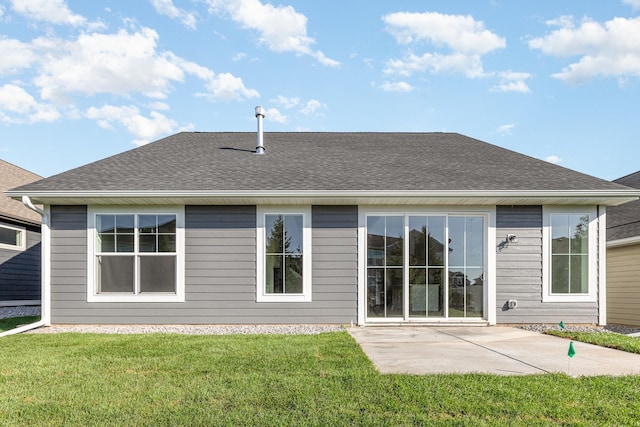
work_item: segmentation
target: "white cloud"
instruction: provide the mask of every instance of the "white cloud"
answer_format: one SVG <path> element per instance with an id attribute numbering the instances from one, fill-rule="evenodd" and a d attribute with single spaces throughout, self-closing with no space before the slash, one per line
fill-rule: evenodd
<path id="1" fill-rule="evenodd" d="M 174 5 L 172 0 L 150 0 L 157 13 L 164 15 L 177 20 L 187 27 L 194 30 L 196 29 L 196 18 L 195 14 L 186 11 L 178 8 Z"/>
<path id="2" fill-rule="evenodd" d="M 246 59 L 247 54 L 242 52 L 239 52 L 232 56 L 232 61 L 237 62 L 243 60 L 245 57 Z"/>
<path id="3" fill-rule="evenodd" d="M 241 78 L 236 77 L 229 73 L 221 73 L 216 75 L 212 70 L 189 61 L 184 60 L 170 53 L 171 60 L 187 73 L 194 75 L 205 82 L 205 86 L 210 92 L 198 95 L 216 99 L 231 100 L 240 100 L 246 98 L 252 98 L 260 96 L 257 90 L 246 88 Z"/>
<path id="4" fill-rule="evenodd" d="M 388 74 L 397 74 L 401 76 L 407 77 L 413 74 L 428 71 L 435 73 L 452 72 L 460 72 L 471 78 L 481 77 L 485 75 L 480 56 L 476 55 L 467 55 L 460 53 L 455 53 L 448 55 L 426 53 L 420 57 L 411 53 L 403 59 L 393 59 L 388 61 L 383 73 Z"/>
<path id="5" fill-rule="evenodd" d="M 380 85 L 380 88 L 387 92 L 396 92 L 405 93 L 413 91 L 414 87 L 408 83 L 403 81 L 398 82 L 385 82 Z"/>
<path id="6" fill-rule="evenodd" d="M 582 82 L 599 76 L 620 78 L 633 77 L 640 77 L 640 38 L 636 36 L 640 33 L 640 18 L 615 18 L 602 24 L 591 20 L 584 20 L 578 25 L 569 17 L 546 22 L 550 25 L 561 26 L 544 37 L 532 39 L 529 43 L 529 48 L 541 50 L 545 54 L 561 57 L 581 56 L 579 61 L 572 63 L 560 72 L 553 74 L 554 78 L 570 82 Z"/>
<path id="7" fill-rule="evenodd" d="M 323 65 L 333 67 L 337 67 L 341 65 L 339 61 L 326 57 L 326 55 L 321 51 L 316 51 L 311 53 L 311 55 L 315 58 Z"/>
<path id="8" fill-rule="evenodd" d="M 176 122 L 155 111 L 151 111 L 149 118 L 142 115 L 137 107 L 132 105 L 119 107 L 110 105 L 106 105 L 100 108 L 92 107 L 86 111 L 85 116 L 90 119 L 97 121 L 99 126 L 106 129 L 112 128 L 114 123 L 124 126 L 136 139 L 132 142 L 139 146 L 145 144 L 162 135 L 174 132 L 177 125 Z"/>
<path id="9" fill-rule="evenodd" d="M 532 93 L 525 81 L 526 80 L 532 77 L 532 75 L 528 73 L 520 72 L 502 72 L 497 74 L 500 78 L 500 83 L 493 87 L 493 91 L 504 92 Z"/>
<path id="10" fill-rule="evenodd" d="M 300 103 L 300 99 L 297 97 L 292 97 L 290 98 L 280 95 L 275 99 L 271 100 L 271 102 L 274 102 L 279 104 L 283 106 L 287 109 L 289 109 L 298 106 Z"/>
<path id="11" fill-rule="evenodd" d="M 640 0 L 623 0 L 623 3 L 626 4 L 630 5 L 634 10 L 640 9 Z"/>
<path id="12" fill-rule="evenodd" d="M 153 102 L 149 104 L 148 103 L 148 108 L 154 110 L 168 110 L 170 109 L 170 105 L 166 103 L 157 101 L 158 102 Z"/>
<path id="13" fill-rule="evenodd" d="M 228 73 L 215 74 L 212 70 L 181 58 L 170 52 L 157 51 L 158 34 L 153 30 L 148 28 L 142 28 L 132 33 L 122 30 L 114 34 L 81 34 L 76 40 L 68 41 L 40 38 L 35 40 L 31 46 L 39 55 L 42 71 L 33 81 L 40 90 L 42 99 L 58 103 L 69 103 L 74 94 L 89 96 L 100 94 L 111 94 L 128 97 L 138 93 L 154 99 L 165 99 L 173 89 L 173 84 L 183 82 L 187 73 L 203 81 L 209 92 L 207 96 L 216 99 L 241 99 L 259 96 L 257 91 L 245 87 L 241 79 Z"/>
<path id="14" fill-rule="evenodd" d="M 21 88 L 15 85 L 10 84 L 6 84 L 0 88 L 0 107 L 1 109 L 15 113 L 27 113 L 32 110 L 36 102 L 34 98 Z"/>
<path id="15" fill-rule="evenodd" d="M 547 156 L 544 160 L 551 163 L 556 164 L 560 163 L 562 160 L 561 158 L 555 155 L 549 155 L 551 156 Z"/>
<path id="16" fill-rule="evenodd" d="M 424 40 L 431 42 L 435 46 L 443 45 L 456 52 L 481 55 L 506 46 L 505 40 L 485 28 L 483 21 L 476 21 L 472 16 L 449 15 L 432 12 L 419 13 L 400 12 L 384 15 L 383 20 L 387 25 L 387 29 L 396 39 L 400 44 L 408 44 Z"/>
<path id="17" fill-rule="evenodd" d="M 2 52 L 2 58 L 0 61 L 0 75 L 11 74 L 28 67 L 37 59 L 37 57 L 29 44 L 20 42 L 19 40 L 11 39 L 2 36 L 0 39 L 0 52 Z"/>
<path id="18" fill-rule="evenodd" d="M 430 71 L 434 73 L 445 72 L 460 72 L 471 78 L 480 77 L 484 75 L 481 58 L 483 54 L 506 47 L 505 39 L 486 29 L 482 21 L 477 21 L 471 16 L 441 14 L 436 12 L 415 13 L 399 12 L 383 16 L 387 31 L 392 34 L 399 44 L 411 44 L 417 47 L 420 42 L 428 42 L 436 49 L 442 49 L 446 52 L 429 52 L 419 56 L 410 51 L 403 59 L 393 59 L 388 61 L 384 72 L 388 74 L 396 74 L 407 76 L 419 72 Z"/>
<path id="19" fill-rule="evenodd" d="M 269 101 L 283 106 L 286 109 L 291 109 L 296 107 L 300 107 L 299 112 L 307 116 L 312 115 L 319 111 L 321 109 L 327 109 L 326 105 L 315 99 L 310 100 L 304 103 L 297 97 L 287 97 L 280 95 L 276 98 Z M 288 117 L 282 116 L 285 121 L 281 121 L 279 111 L 276 109 L 269 109 L 267 114 L 273 110 L 275 111 L 277 119 L 274 120 L 283 123 L 288 122 Z"/>
<path id="20" fill-rule="evenodd" d="M 288 118 L 287 116 L 282 114 L 278 109 L 274 108 L 270 108 L 265 110 L 265 120 L 273 121 L 279 123 L 284 124 L 288 122 Z"/>
<path id="21" fill-rule="evenodd" d="M 245 87 L 241 79 L 229 73 L 217 73 L 196 63 L 185 60 L 168 51 L 162 51 L 157 48 L 158 35 L 153 29 L 141 28 L 137 30 L 122 30 L 111 34 L 83 32 L 75 39 L 62 39 L 51 37 L 41 37 L 26 43 L 0 36 L 0 50 L 3 56 L 0 62 L 0 76 L 22 72 L 21 79 L 4 86 L 0 103 L 0 121 L 7 123 L 28 123 L 58 120 L 62 110 L 68 119 L 76 119 L 83 116 L 79 111 L 88 107 L 77 107 L 77 103 L 86 98 L 101 95 L 114 95 L 128 99 L 154 111 L 148 118 L 136 113 L 126 121 L 126 128 L 136 136 L 136 140 L 145 141 L 159 132 L 152 129 L 168 129 L 174 127 L 174 122 L 156 111 L 170 110 L 168 103 L 162 102 L 174 89 L 175 84 L 182 83 L 189 77 L 194 77 L 202 81 L 206 98 L 210 99 L 236 100 L 260 96 L 256 90 Z M 101 126 L 112 126 L 115 120 L 97 119 Z M 98 111 L 105 114 L 111 110 L 90 110 L 95 117 Z M 146 99 L 138 100 L 140 94 Z"/>
<path id="22" fill-rule="evenodd" d="M 43 99 L 66 103 L 72 93 L 81 93 L 85 95 L 93 95 L 105 93 L 127 96 L 133 93 L 140 93 L 153 98 L 164 98 L 171 89 L 170 85 L 172 81 L 183 81 L 184 71 L 171 61 L 172 56 L 156 52 L 156 42 L 159 36 L 154 30 L 144 28 L 132 34 L 122 30 L 115 34 L 81 34 L 77 40 L 67 42 L 59 40 L 37 39 L 34 44 L 48 53 L 42 60 L 43 72 L 35 80 L 36 85 L 41 88 L 41 95 Z"/>
<path id="23" fill-rule="evenodd" d="M 54 106 L 47 104 L 38 102 L 22 88 L 16 85 L 10 84 L 6 84 L 0 87 L 0 121 L 7 123 L 20 123 L 51 122 L 60 118 L 60 114 Z"/>
<path id="24" fill-rule="evenodd" d="M 313 99 L 309 101 L 308 101 L 305 106 L 301 111 L 304 115 L 310 115 L 315 114 L 318 110 L 322 109 L 326 109 L 326 104 L 324 104 L 317 100 Z"/>
<path id="25" fill-rule="evenodd" d="M 328 58 L 320 51 L 314 51 L 311 47 L 316 41 L 307 35 L 307 16 L 297 12 L 292 6 L 274 6 L 270 4 L 264 4 L 257 0 L 207 0 L 211 13 L 227 13 L 232 20 L 240 24 L 243 28 L 258 32 L 259 41 L 275 52 L 293 52 L 299 55 L 310 55 L 324 65 L 334 67 L 340 65 L 338 61 Z"/>
<path id="26" fill-rule="evenodd" d="M 246 98 L 252 98 L 260 96 L 257 90 L 246 88 L 241 78 L 236 77 L 229 73 L 219 73 L 205 84 L 210 91 L 213 97 L 225 100 L 238 100 Z"/>
<path id="27" fill-rule="evenodd" d="M 514 124 L 506 124 L 498 127 L 497 132 L 499 135 L 506 136 L 512 135 L 512 132 L 516 125 Z"/>
<path id="28" fill-rule="evenodd" d="M 47 22 L 58 25 L 84 26 L 88 23 L 83 16 L 72 13 L 64 0 L 11 0 L 12 4 L 12 10 L 34 20 Z"/>

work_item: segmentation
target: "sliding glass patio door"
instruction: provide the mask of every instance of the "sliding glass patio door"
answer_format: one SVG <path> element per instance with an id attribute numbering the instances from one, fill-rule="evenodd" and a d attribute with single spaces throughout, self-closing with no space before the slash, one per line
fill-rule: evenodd
<path id="1" fill-rule="evenodd" d="M 386 214 L 382 215 L 367 215 L 366 225 L 367 229 L 367 260 L 366 264 L 367 282 L 367 318 L 371 320 L 382 319 L 408 320 L 460 318 L 480 318 L 484 317 L 485 235 L 485 216 L 441 215 Z"/>

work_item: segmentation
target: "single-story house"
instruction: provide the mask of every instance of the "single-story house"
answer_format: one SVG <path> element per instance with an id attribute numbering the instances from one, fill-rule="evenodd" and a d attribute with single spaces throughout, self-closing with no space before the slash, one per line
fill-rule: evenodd
<path id="1" fill-rule="evenodd" d="M 36 181 L 43 178 L 38 175 L 0 159 L 0 306 L 15 305 L 40 305 L 41 293 L 41 236 L 40 215 L 25 206 L 22 202 L 11 199 L 3 194 L 6 190 Z"/>
<path id="2" fill-rule="evenodd" d="M 43 220 L 45 319 L 53 324 L 101 323 L 106 324 L 366 324 L 455 323 L 487 325 L 537 322 L 599 324 L 606 323 L 605 236 L 607 207 L 637 199 L 640 191 L 593 177 L 455 133 L 263 133 L 258 113 L 258 133 L 182 132 L 138 148 L 8 191 L 9 196 L 44 205 Z"/>
<path id="3" fill-rule="evenodd" d="M 607 323 L 640 326 L 640 290 L 638 284 L 640 273 L 640 201 L 635 201 L 619 206 L 611 207 L 608 212 L 607 219 Z M 640 189 L 640 171 L 615 180 L 614 182 L 631 187 Z"/>

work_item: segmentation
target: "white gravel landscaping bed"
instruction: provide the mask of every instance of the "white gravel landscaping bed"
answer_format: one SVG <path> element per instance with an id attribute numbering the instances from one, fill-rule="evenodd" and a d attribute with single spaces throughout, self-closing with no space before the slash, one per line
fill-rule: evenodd
<path id="1" fill-rule="evenodd" d="M 43 334 L 52 333 L 74 332 L 81 333 L 141 334 L 152 333 L 173 333 L 199 335 L 254 334 L 284 334 L 288 335 L 301 334 L 317 334 L 327 332 L 343 331 L 345 329 L 340 325 L 56 325 L 47 327 L 43 327 L 26 332 Z M 579 332 L 611 332 L 635 336 L 640 336 L 640 327 L 617 325 L 598 326 L 578 325 L 567 325 L 565 330 Z M 27 316 L 40 316 L 40 306 L 18 306 L 16 307 L 0 307 L 0 319 Z M 548 330 L 560 330 L 559 325 L 547 324 L 526 324 L 515 326 L 530 331 L 543 333 Z"/>
<path id="2" fill-rule="evenodd" d="M 0 307 L 0 319 L 17 317 L 32 316 L 40 316 L 40 306 L 16 306 L 14 307 Z"/>
<path id="3" fill-rule="evenodd" d="M 331 332 L 344 331 L 343 327 L 339 325 L 53 325 L 32 330 L 25 333 L 44 334 L 69 332 L 86 333 L 127 334 L 170 333 L 195 335 L 262 334 L 309 335 Z"/>

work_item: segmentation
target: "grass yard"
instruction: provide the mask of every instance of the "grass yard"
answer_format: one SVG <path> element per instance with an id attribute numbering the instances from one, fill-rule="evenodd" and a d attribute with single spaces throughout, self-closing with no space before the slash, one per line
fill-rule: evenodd
<path id="1" fill-rule="evenodd" d="M 124 335 L 75 334 L 17 335 L 0 338 L 0 426 L 101 425 L 149 426 L 274 425 L 365 425 L 369 426 L 426 425 L 637 425 L 640 413 L 640 381 L 638 377 L 596 377 L 572 378 L 561 374 L 528 376 L 454 375 L 419 376 L 378 374 L 353 339 L 345 332 L 305 336 L 263 335 L 194 336 L 169 334 Z"/>
<path id="2" fill-rule="evenodd" d="M 28 324 L 33 323 L 40 320 L 40 316 L 27 316 L 23 317 L 8 318 L 0 319 L 0 333 L 8 330 L 13 329 L 19 326 Z"/>
<path id="3" fill-rule="evenodd" d="M 560 331 L 551 330 L 546 332 L 547 334 L 596 345 L 620 350 L 628 352 L 640 354 L 640 338 L 636 338 L 616 333 L 602 332 L 582 332 Z"/>

